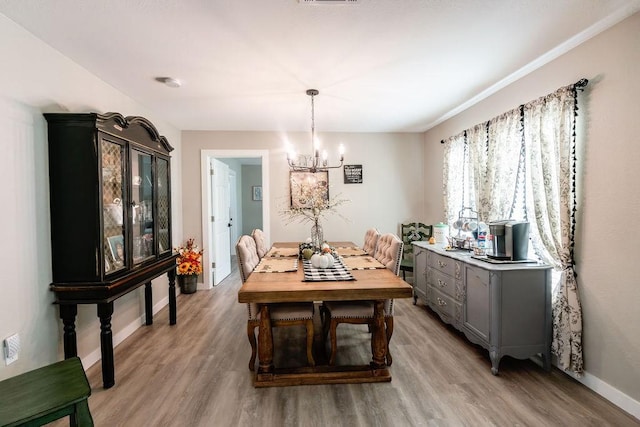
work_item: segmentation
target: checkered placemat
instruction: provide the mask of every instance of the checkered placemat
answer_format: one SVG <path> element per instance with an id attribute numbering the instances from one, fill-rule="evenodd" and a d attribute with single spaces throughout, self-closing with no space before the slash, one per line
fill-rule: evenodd
<path id="1" fill-rule="evenodd" d="M 310 260 L 303 260 L 304 277 L 304 281 L 350 281 L 355 279 L 345 266 L 341 259 L 336 259 L 332 268 L 323 269 L 319 268 L 314 268 L 311 264 Z"/>
<path id="2" fill-rule="evenodd" d="M 297 257 L 299 253 L 299 249 L 297 248 L 286 248 L 288 247 L 281 248 L 275 247 L 271 247 L 270 249 L 265 256 L 268 257 Z"/>
<path id="3" fill-rule="evenodd" d="M 359 256 L 368 255 L 362 248 L 358 247 L 336 247 L 336 251 L 340 256 L 345 257 Z"/>
<path id="4" fill-rule="evenodd" d="M 343 259 L 343 262 L 348 270 L 380 269 L 386 268 L 384 265 L 374 258 L 370 256 L 355 256 L 351 257 L 347 257 Z"/>
<path id="5" fill-rule="evenodd" d="M 253 272 L 262 273 L 290 272 L 297 271 L 298 263 L 298 258 L 271 258 L 263 257 L 259 264 L 258 264 Z"/>

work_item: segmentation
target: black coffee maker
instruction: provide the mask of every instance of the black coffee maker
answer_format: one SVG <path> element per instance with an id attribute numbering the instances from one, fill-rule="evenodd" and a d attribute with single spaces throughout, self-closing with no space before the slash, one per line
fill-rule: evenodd
<path id="1" fill-rule="evenodd" d="M 506 220 L 500 220 L 498 221 L 493 221 L 489 223 L 489 231 L 492 236 L 493 253 L 486 256 L 498 260 L 523 261 L 528 259 L 529 235 L 529 222 L 524 221 Z"/>

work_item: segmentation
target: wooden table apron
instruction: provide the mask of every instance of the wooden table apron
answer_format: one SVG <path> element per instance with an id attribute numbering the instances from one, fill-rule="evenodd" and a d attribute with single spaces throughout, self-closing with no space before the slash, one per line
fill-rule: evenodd
<path id="1" fill-rule="evenodd" d="M 258 349 L 259 367 L 256 375 L 255 386 L 276 386 L 310 384 L 377 382 L 391 381 L 391 375 L 385 363 L 386 349 L 386 334 L 384 322 L 384 299 L 412 298 L 412 287 L 387 269 L 363 270 L 351 270 L 356 281 L 337 281 L 305 282 L 303 269 L 301 264 L 296 272 L 280 273 L 252 273 L 238 292 L 238 302 L 243 303 L 260 303 L 261 316 L 258 339 Z M 269 307 L 270 303 L 310 301 L 346 301 L 349 300 L 374 300 L 374 317 L 371 336 L 372 360 L 369 365 L 359 366 L 323 366 L 287 369 L 276 369 L 273 364 L 273 340 Z M 332 246 L 356 246 L 350 242 L 334 242 Z M 298 243 L 274 243 L 275 247 L 290 247 Z"/>

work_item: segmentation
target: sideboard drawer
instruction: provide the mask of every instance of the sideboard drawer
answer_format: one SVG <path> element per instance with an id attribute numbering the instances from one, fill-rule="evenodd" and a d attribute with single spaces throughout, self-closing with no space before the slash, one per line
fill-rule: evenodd
<path id="1" fill-rule="evenodd" d="M 443 256 L 435 253 L 431 253 L 429 259 L 429 266 L 445 274 L 450 276 L 455 277 L 455 266 L 456 262 L 454 259 Z"/>
<path id="2" fill-rule="evenodd" d="M 460 326 L 462 321 L 462 305 L 454 300 L 452 297 L 441 292 L 434 288 L 431 292 L 431 306 L 440 316 L 445 322 L 450 323 L 456 326 Z"/>
<path id="3" fill-rule="evenodd" d="M 458 281 L 451 276 L 442 273 L 433 268 L 430 268 L 430 273 L 428 276 L 430 286 L 432 286 L 439 291 L 455 299 L 459 302 L 462 302 L 463 293 L 462 290 L 462 285 L 461 281 Z"/>

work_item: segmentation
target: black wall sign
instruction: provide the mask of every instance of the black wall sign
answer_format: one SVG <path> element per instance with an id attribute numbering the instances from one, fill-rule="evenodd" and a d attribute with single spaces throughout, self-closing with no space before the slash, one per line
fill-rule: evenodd
<path id="1" fill-rule="evenodd" d="M 354 184 L 363 183 L 363 169 L 362 165 L 344 165 L 344 184 Z"/>

